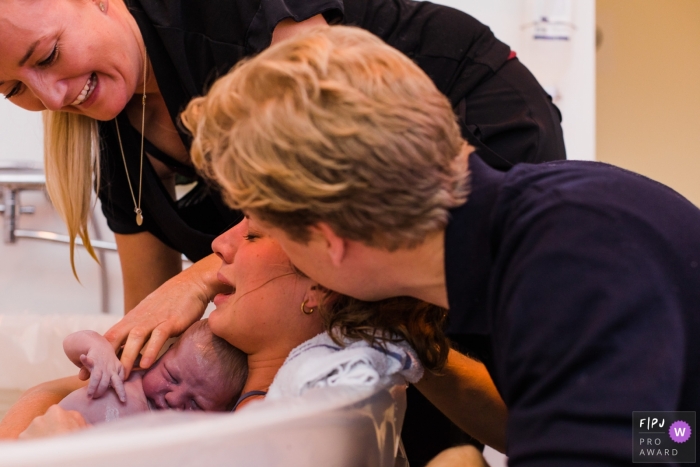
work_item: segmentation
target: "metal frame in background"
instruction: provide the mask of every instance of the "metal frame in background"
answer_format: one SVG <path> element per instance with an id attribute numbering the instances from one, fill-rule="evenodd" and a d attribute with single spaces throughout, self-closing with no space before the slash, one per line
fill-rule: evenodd
<path id="1" fill-rule="evenodd" d="M 15 244 L 19 238 L 23 238 L 69 244 L 69 236 L 47 231 L 18 229 L 18 219 L 20 214 L 34 214 L 35 210 L 34 206 L 22 206 L 20 202 L 20 192 L 25 191 L 40 191 L 45 192 L 46 178 L 42 168 L 33 164 L 19 163 L 0 163 L 0 199 L 3 203 L 0 207 L 0 212 L 3 216 L 3 239 L 5 244 Z M 91 215 L 90 224 L 96 239 L 91 241 L 99 260 L 100 290 L 101 309 L 102 313 L 108 314 L 110 293 L 108 278 L 104 268 L 105 262 L 105 251 L 116 251 L 116 243 L 103 241 L 99 225 Z M 77 237 L 76 244 L 83 246 L 81 239 Z"/>
<path id="2" fill-rule="evenodd" d="M 20 192 L 25 191 L 41 191 L 45 193 L 46 187 L 46 178 L 43 168 L 39 165 L 28 163 L 14 163 L 0 162 L 0 201 L 5 203 L 0 205 L 0 214 L 4 214 L 3 237 L 5 244 L 15 244 L 19 238 L 31 239 L 59 243 L 70 244 L 69 236 L 48 231 L 18 229 L 18 217 L 22 214 L 33 214 L 36 209 L 32 206 L 22 206 L 20 202 Z M 91 240 L 91 245 L 96 251 L 99 261 L 101 309 L 102 313 L 109 314 L 110 289 L 107 275 L 104 268 L 106 251 L 117 251 L 115 243 L 102 240 L 101 230 L 98 222 L 91 215 L 89 223 L 95 238 Z M 181 259 L 183 263 L 192 263 L 189 259 L 182 254 Z M 84 246 L 80 238 L 75 238 L 76 245 Z"/>

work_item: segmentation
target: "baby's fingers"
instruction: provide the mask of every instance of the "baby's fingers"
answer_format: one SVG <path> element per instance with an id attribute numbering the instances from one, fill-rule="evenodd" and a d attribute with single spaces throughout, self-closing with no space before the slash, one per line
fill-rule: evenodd
<path id="1" fill-rule="evenodd" d="M 119 374 L 113 374 L 111 378 L 111 384 L 117 394 L 119 399 L 122 403 L 126 403 L 126 394 L 123 382 Z"/>
<path id="2" fill-rule="evenodd" d="M 105 394 L 108 389 L 110 385 L 110 374 L 107 372 L 103 372 L 100 377 L 99 384 L 95 391 L 94 398 L 98 398 Z"/>
<path id="3" fill-rule="evenodd" d="M 80 354 L 80 360 L 84 367 L 91 371 L 93 370 L 95 364 L 93 359 L 84 354 Z"/>
<path id="4" fill-rule="evenodd" d="M 102 371 L 99 369 L 95 369 L 91 374 L 90 379 L 87 390 L 87 396 L 90 398 L 95 398 L 99 397 L 99 394 L 95 394 L 99 387 L 102 377 Z"/>

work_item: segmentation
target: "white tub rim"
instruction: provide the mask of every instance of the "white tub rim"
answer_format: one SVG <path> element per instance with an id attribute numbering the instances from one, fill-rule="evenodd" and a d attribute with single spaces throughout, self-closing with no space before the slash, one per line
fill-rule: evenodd
<path id="1" fill-rule="evenodd" d="M 105 457 L 122 455 L 126 449 L 133 451 L 155 449 L 183 441 L 191 442 L 213 432 L 234 436 L 239 432 L 262 428 L 267 425 L 307 419 L 370 404 L 372 399 L 386 395 L 393 397 L 392 391 L 406 389 L 405 381 L 399 377 L 384 379 L 379 385 L 372 387 L 343 386 L 309 390 L 301 397 L 256 402 L 238 413 L 200 413 L 168 412 L 139 414 L 118 421 L 97 426 L 69 434 L 39 439 L 0 442 L 0 464 L 11 463 L 15 465 L 49 465 L 53 462 L 66 462 L 75 458 L 76 452 L 85 450 L 88 445 L 91 452 L 98 452 Z M 161 424 L 154 429 L 151 425 L 156 422 Z"/>

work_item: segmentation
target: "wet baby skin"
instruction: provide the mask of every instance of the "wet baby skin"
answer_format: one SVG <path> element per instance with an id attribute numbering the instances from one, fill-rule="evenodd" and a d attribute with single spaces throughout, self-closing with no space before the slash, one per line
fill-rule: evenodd
<path id="1" fill-rule="evenodd" d="M 167 351 L 150 369 L 135 371 L 123 382 L 123 369 L 110 344 L 100 335 L 91 331 L 83 331 L 70 335 L 63 344 L 70 359 L 84 371 L 90 371 L 90 384 L 68 395 L 59 405 L 63 408 L 80 412 L 88 423 L 92 424 L 112 421 L 136 413 L 159 409 L 222 411 L 227 410 L 233 399 L 237 397 L 246 377 L 244 370 L 239 378 L 227 378 L 223 375 L 227 370 L 216 352 L 212 351 L 211 332 L 206 325 L 206 332 L 185 332 L 180 340 Z"/>

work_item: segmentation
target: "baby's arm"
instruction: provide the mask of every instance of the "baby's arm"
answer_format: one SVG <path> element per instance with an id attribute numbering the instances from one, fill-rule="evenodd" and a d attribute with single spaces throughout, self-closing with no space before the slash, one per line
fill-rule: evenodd
<path id="1" fill-rule="evenodd" d="M 94 331 L 80 331 L 67 336 L 63 343 L 65 353 L 72 362 L 81 369 L 79 375 L 79 379 L 87 379 L 89 373 L 90 380 L 87 390 L 88 398 L 99 398 L 106 392 L 111 384 L 122 402 L 126 402 L 126 395 L 123 384 L 124 374 L 124 368 L 116 356 L 112 347 L 106 339 Z"/>
<path id="2" fill-rule="evenodd" d="M 148 411 L 148 404 L 142 387 L 140 374 L 135 373 L 125 382 L 124 387 L 127 396 L 127 402 L 121 402 L 114 391 L 108 391 L 98 399 L 87 397 L 87 388 L 83 387 L 66 396 L 58 405 L 66 410 L 79 412 L 87 423 L 95 424 L 112 421 L 133 414 Z"/>

